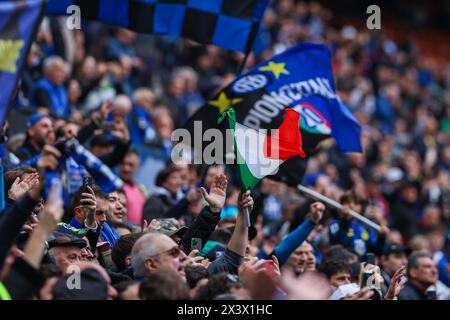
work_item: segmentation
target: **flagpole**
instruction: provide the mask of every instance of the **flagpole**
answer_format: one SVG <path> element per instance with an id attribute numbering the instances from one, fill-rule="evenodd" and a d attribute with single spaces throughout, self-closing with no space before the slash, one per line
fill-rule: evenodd
<path id="1" fill-rule="evenodd" d="M 249 210 L 246 206 L 244 209 L 243 207 L 243 211 L 245 222 L 246 227 L 249 228 L 251 226 L 251 222 L 250 217 Z"/>
<path id="2" fill-rule="evenodd" d="M 343 207 L 340 203 L 321 194 L 304 186 L 300 184 L 297 187 L 300 191 L 318 200 L 322 201 L 327 204 L 337 209 L 341 210 Z M 378 231 L 382 230 L 381 229 L 379 225 L 355 211 L 350 209 L 349 212 L 351 216 L 365 224 L 370 227 Z"/>

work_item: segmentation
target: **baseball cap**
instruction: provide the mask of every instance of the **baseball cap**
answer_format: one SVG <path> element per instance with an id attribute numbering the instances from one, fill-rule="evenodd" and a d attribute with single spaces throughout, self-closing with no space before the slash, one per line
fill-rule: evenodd
<path id="1" fill-rule="evenodd" d="M 50 118 L 46 115 L 38 114 L 34 114 L 28 118 L 26 126 L 27 126 L 27 129 L 32 127 L 40 121 L 45 118 Z"/>
<path id="2" fill-rule="evenodd" d="M 68 235 L 69 234 L 57 234 L 54 238 L 48 241 L 48 249 L 50 249 L 56 247 L 72 247 L 85 248 L 87 245 L 86 241 L 80 238 L 73 237 Z"/>
<path id="3" fill-rule="evenodd" d="M 185 226 L 181 226 L 181 225 L 176 219 L 172 218 L 165 218 L 161 219 L 157 219 L 160 224 L 161 228 L 158 232 L 159 233 L 167 235 L 170 237 L 174 235 L 178 235 L 178 236 L 182 237 L 187 230 L 188 228 Z"/>
<path id="4" fill-rule="evenodd" d="M 411 249 L 402 245 L 396 244 L 389 244 L 385 250 L 384 255 L 388 255 L 393 253 L 395 254 L 399 254 L 404 253 L 407 255 L 409 255 L 411 253 Z"/>
<path id="5" fill-rule="evenodd" d="M 162 229 L 158 230 L 159 233 L 167 235 L 170 237 L 174 236 L 172 235 L 177 235 L 181 237 L 182 237 L 187 230 L 188 228 L 185 226 L 183 226 L 177 229 L 172 230 L 168 229 Z"/>
<path id="6" fill-rule="evenodd" d="M 56 282 L 52 288 L 53 298 L 55 300 L 108 300 L 108 284 L 100 273 L 100 272 L 92 268 L 84 270 L 80 273 L 80 283 L 82 284 L 79 289 L 75 290 L 68 288 L 67 281 L 70 276 L 65 276 L 61 278 Z"/>

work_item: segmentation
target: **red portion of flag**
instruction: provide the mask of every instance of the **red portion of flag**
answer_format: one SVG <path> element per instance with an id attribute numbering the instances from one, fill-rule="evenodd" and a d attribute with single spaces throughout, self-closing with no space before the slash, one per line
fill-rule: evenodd
<path id="1" fill-rule="evenodd" d="M 300 117 L 298 112 L 290 108 L 284 109 L 285 115 L 282 123 L 278 129 L 272 130 L 273 134 L 271 136 L 267 135 L 264 144 L 264 152 L 266 157 L 274 159 L 287 160 L 296 156 L 305 157 L 305 154 L 302 148 L 302 139 L 299 128 L 300 122 Z"/>

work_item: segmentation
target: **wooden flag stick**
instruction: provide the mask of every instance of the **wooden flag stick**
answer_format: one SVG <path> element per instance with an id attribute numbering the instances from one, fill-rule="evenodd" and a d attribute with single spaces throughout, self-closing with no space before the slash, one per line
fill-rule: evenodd
<path id="1" fill-rule="evenodd" d="M 306 194 L 311 197 L 321 201 L 337 209 L 341 210 L 343 207 L 340 203 L 321 194 L 304 186 L 300 184 L 297 187 L 300 191 Z M 380 232 L 381 228 L 379 225 L 355 211 L 350 209 L 350 215 L 368 226 Z"/>

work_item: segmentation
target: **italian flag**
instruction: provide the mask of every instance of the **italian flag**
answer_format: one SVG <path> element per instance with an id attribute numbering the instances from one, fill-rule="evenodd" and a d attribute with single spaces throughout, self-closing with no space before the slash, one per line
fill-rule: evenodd
<path id="1" fill-rule="evenodd" d="M 248 127 L 240 123 L 236 122 L 235 110 L 232 107 L 220 116 L 219 122 L 221 122 L 225 116 L 228 116 L 230 130 L 234 140 L 234 149 L 240 174 L 241 186 L 243 190 L 248 190 L 253 188 L 263 178 L 277 173 L 279 167 L 288 159 L 298 156 L 304 158 L 305 154 L 302 148 L 302 140 L 299 128 L 300 120 L 299 113 L 290 108 L 284 109 L 284 116 L 283 121 L 277 129 L 267 130 L 257 130 Z"/>

